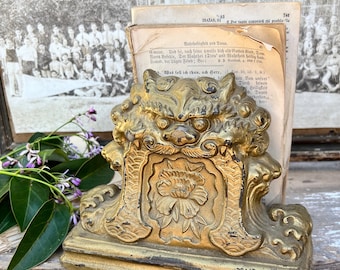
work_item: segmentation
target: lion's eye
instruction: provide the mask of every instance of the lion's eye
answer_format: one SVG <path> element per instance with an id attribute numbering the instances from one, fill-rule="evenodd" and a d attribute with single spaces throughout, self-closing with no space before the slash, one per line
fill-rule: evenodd
<path id="1" fill-rule="evenodd" d="M 211 94 L 215 93 L 218 89 L 218 84 L 216 80 L 212 79 L 202 78 L 198 78 L 197 81 L 203 92 L 205 92 L 207 94 Z"/>
<path id="2" fill-rule="evenodd" d="M 170 124 L 170 121 L 168 119 L 159 117 L 159 118 L 156 119 L 156 123 L 158 127 L 158 128 L 162 129 L 166 129 Z"/>
<path id="3" fill-rule="evenodd" d="M 209 83 L 205 90 L 206 93 L 215 93 L 217 90 L 217 85 L 213 83 Z"/>
<path id="4" fill-rule="evenodd" d="M 209 123 L 207 119 L 201 118 L 196 118 L 195 120 L 194 118 L 192 123 L 194 128 L 199 131 L 203 131 L 207 129 L 209 125 Z"/>

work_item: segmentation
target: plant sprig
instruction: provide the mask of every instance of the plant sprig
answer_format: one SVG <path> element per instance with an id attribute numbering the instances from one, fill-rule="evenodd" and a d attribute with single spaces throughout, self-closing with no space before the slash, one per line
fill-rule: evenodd
<path id="1" fill-rule="evenodd" d="M 79 222 L 79 199 L 84 192 L 97 185 L 110 183 L 114 173 L 106 161 L 100 154 L 102 147 L 95 136 L 83 127 L 82 122 L 84 117 L 92 121 L 96 121 L 96 111 L 93 107 L 85 112 L 78 114 L 47 135 L 39 132 L 33 134 L 27 143 L 18 146 L 8 153 L 0 157 L 0 234 L 16 224 L 25 233 L 7 269 L 29 269 L 47 260 L 61 244 L 70 228 Z M 64 127 L 71 124 L 77 126 L 81 131 L 74 134 L 64 135 L 57 134 Z M 81 147 L 74 142 L 76 138 Z"/>

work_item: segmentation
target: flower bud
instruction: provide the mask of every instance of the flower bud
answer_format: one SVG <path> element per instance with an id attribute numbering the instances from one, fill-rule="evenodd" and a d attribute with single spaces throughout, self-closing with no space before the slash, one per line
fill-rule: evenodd
<path id="1" fill-rule="evenodd" d="M 80 179 L 76 177 L 75 177 L 71 179 L 71 181 L 75 186 L 79 186 L 81 182 L 81 179 Z"/>

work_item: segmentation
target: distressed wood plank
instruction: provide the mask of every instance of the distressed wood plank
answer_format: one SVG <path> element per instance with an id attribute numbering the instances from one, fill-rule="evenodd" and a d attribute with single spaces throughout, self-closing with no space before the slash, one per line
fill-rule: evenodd
<path id="1" fill-rule="evenodd" d="M 298 203 L 304 205 L 311 215 L 313 222 L 313 230 L 312 234 L 314 250 L 313 261 L 313 270 L 331 270 L 340 269 L 340 161 L 330 162 L 309 162 L 291 163 L 289 174 L 286 198 L 286 203 Z"/>

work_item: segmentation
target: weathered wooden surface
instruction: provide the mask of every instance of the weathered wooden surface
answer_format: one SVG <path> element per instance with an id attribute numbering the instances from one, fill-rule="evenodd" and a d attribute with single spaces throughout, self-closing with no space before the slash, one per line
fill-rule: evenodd
<path id="1" fill-rule="evenodd" d="M 302 204 L 308 209 L 313 221 L 313 230 L 312 235 L 314 248 L 313 265 L 313 269 L 322 270 L 340 270 L 340 161 L 334 161 L 330 162 L 324 161 L 322 162 L 301 162 L 291 163 L 287 186 L 286 203 L 298 203 Z"/>
<path id="2" fill-rule="evenodd" d="M 291 163 L 287 186 L 286 203 L 296 203 L 303 204 L 308 210 L 313 220 L 313 241 L 314 247 L 313 270 L 340 270 L 340 161 L 322 162 L 295 162 Z M 9 261 L 14 251 L 14 247 L 18 240 L 12 234 L 13 246 L 5 251 L 0 249 L 0 269 L 6 269 Z M 58 250 L 58 252 L 47 262 L 34 269 L 52 269 L 56 270 L 63 269 L 60 265 L 59 260 L 62 250 Z M 2 243 L 0 238 L 0 248 Z"/>

